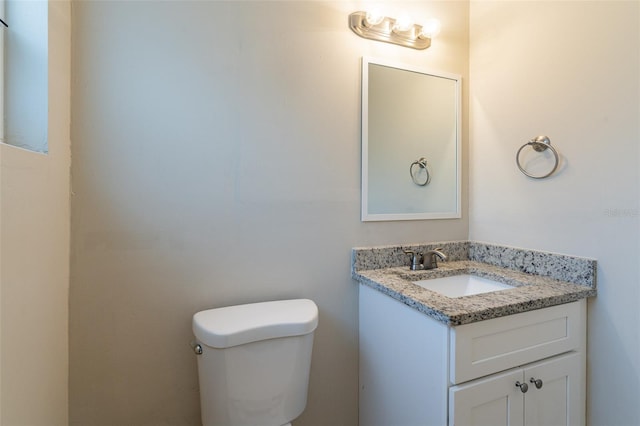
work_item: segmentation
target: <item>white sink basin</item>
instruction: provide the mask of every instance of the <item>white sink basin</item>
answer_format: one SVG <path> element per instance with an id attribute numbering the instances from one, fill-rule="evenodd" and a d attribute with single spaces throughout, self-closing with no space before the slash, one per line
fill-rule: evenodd
<path id="1" fill-rule="evenodd" d="M 494 281 L 490 279 L 479 277 L 472 275 L 456 275 L 454 276 L 417 281 L 413 282 L 424 288 L 448 297 L 453 298 L 491 292 L 514 288 L 513 286 Z"/>

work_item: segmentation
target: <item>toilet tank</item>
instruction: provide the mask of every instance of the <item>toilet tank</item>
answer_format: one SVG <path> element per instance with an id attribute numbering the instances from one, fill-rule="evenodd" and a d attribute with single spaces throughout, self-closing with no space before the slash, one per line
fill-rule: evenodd
<path id="1" fill-rule="evenodd" d="M 309 375 L 314 332 L 318 322 L 318 308 L 312 300 L 298 299 L 240 305 L 202 311 L 193 316 L 193 332 L 203 351 L 197 358 L 200 389 L 201 410 L 203 425 L 280 426 L 286 424 L 300 415 L 306 406 Z"/>

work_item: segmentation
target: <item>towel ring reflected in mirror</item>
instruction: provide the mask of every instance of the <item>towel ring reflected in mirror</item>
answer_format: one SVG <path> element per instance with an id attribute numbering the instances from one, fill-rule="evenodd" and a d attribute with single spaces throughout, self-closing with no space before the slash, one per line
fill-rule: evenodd
<path id="1" fill-rule="evenodd" d="M 557 170 L 559 163 L 559 155 L 555 148 L 551 144 L 550 139 L 546 136 L 538 136 L 521 146 L 516 153 L 516 164 L 520 171 L 527 176 L 536 179 L 541 179 L 546 178 L 553 174 Z M 543 175 L 534 175 L 526 171 L 522 165 L 520 159 L 520 155 L 524 148 L 530 146 L 537 152 L 543 152 L 549 148 L 554 156 L 554 164 L 552 169 L 547 173 Z"/>
<path id="2" fill-rule="evenodd" d="M 422 157 L 412 163 L 411 164 L 409 170 L 412 181 L 417 185 L 422 186 L 426 186 L 430 181 L 431 176 L 428 167 L 427 161 L 425 157 Z M 420 178 L 421 171 L 425 171 L 426 177 Z M 416 170 L 415 166 L 419 166 Z"/>

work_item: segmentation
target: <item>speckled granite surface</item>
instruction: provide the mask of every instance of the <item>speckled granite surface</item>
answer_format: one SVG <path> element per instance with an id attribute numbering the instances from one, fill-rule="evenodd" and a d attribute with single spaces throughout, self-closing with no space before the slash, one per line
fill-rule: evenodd
<path id="1" fill-rule="evenodd" d="M 449 325 L 454 326 L 513 314 L 570 302 L 596 295 L 596 260 L 482 243 L 462 241 L 433 243 L 428 244 L 361 248 L 354 248 L 352 254 L 352 275 L 359 283 L 370 286 L 435 319 Z M 514 288 L 500 291 L 456 298 L 450 298 L 412 283 L 416 281 L 460 274 L 470 274 L 485 277 L 514 286 Z M 449 258 L 448 262 L 438 262 L 438 269 L 410 271 L 408 267 L 408 257 L 402 249 L 424 251 L 440 247 Z"/>
<path id="2" fill-rule="evenodd" d="M 476 242 L 469 242 L 468 259 L 488 264 L 531 274 L 544 276 L 596 288 L 596 268 L 597 264 L 596 260 L 539 251 L 487 244 Z"/>

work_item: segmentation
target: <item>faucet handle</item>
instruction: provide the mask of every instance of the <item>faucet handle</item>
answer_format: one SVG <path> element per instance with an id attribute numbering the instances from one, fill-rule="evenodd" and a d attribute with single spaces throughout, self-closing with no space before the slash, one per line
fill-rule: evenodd
<path id="1" fill-rule="evenodd" d="M 417 270 L 422 269 L 423 257 L 423 253 L 414 251 L 412 250 L 407 250 L 403 249 L 404 253 L 410 256 L 410 263 L 411 261 L 410 268 L 412 270 Z"/>
<path id="2" fill-rule="evenodd" d="M 412 258 L 412 259 L 417 256 L 421 256 L 424 254 L 421 252 L 415 252 L 417 251 L 403 249 L 403 252 L 406 254 L 411 256 Z"/>

